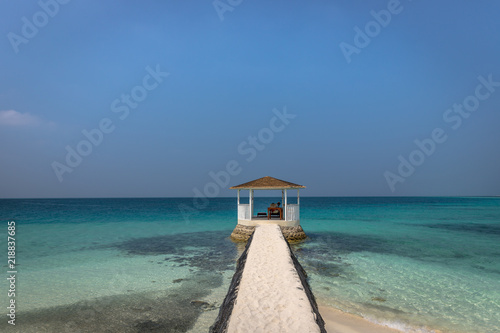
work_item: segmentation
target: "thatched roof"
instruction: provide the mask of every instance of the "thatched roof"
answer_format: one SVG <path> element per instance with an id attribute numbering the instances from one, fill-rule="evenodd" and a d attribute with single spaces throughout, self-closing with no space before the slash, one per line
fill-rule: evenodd
<path id="1" fill-rule="evenodd" d="M 271 177 L 267 176 L 262 178 L 261 178 L 239 185 L 231 187 L 229 189 L 257 189 L 261 190 L 294 189 L 301 189 L 307 187 L 286 181 L 281 180 Z"/>

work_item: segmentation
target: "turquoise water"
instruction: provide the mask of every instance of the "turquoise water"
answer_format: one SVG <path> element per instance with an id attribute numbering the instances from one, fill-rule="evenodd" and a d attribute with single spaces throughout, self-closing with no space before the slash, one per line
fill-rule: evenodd
<path id="1" fill-rule="evenodd" d="M 16 260 L 17 268 L 16 293 L 17 315 L 15 328 L 8 325 L 5 317 L 0 324 L 0 331 L 19 332 L 206 332 L 214 320 L 229 285 L 241 247 L 227 239 L 236 222 L 236 198 L 216 198 L 201 210 L 195 209 L 193 199 L 86 199 L 0 200 L 1 248 L 6 249 L 7 221 L 16 220 Z M 309 238 L 292 248 L 309 275 L 309 281 L 319 303 L 331 306 L 407 332 L 500 332 L 500 198 L 306 198 L 301 198 L 301 223 Z M 7 280 L 1 279 L 1 308 L 7 308 Z M 255 198 L 257 210 L 279 199 Z M 4 274 L 8 275 L 5 250 Z"/>

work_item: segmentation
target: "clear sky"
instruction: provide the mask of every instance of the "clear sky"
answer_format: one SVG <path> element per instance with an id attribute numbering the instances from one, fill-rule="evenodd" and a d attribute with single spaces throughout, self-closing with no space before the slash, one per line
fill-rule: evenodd
<path id="1" fill-rule="evenodd" d="M 0 198 L 77 197 L 152 197 L 235 196 L 227 187 L 269 175 L 308 186 L 303 196 L 478 195 L 500 195 L 500 2 L 455 0 L 309 1 L 262 1 L 234 0 L 206 1 L 119 1 L 44 0 L 38 1 L 1 1 L 0 7 Z"/>

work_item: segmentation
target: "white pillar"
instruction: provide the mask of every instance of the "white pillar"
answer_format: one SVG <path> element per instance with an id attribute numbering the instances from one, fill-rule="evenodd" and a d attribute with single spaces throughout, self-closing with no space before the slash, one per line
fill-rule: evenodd
<path id="1" fill-rule="evenodd" d="M 238 189 L 237 192 L 237 203 L 239 207 L 240 204 L 240 189 Z"/>
<path id="2" fill-rule="evenodd" d="M 287 219 L 287 191 L 286 189 L 284 190 L 285 194 L 284 210 L 285 211 L 284 214 L 285 222 Z"/>
<path id="3" fill-rule="evenodd" d="M 253 200 L 253 191 L 254 190 L 250 189 L 250 195 L 249 199 L 250 209 L 250 220 L 252 220 L 253 214 L 254 205 Z"/>
<path id="4" fill-rule="evenodd" d="M 299 189 L 297 189 L 297 205 L 300 206 L 300 202 Z"/>

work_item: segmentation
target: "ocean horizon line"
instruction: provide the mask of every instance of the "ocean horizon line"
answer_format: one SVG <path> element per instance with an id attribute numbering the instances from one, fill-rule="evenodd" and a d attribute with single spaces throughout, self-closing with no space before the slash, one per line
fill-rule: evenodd
<path id="1" fill-rule="evenodd" d="M 500 195 L 379 195 L 381 196 L 373 195 L 342 195 L 344 196 L 336 195 L 327 196 L 319 195 L 312 195 L 310 196 L 301 194 L 300 198 L 500 198 Z M 198 197 L 180 196 L 115 196 L 98 196 L 94 197 L 18 197 L 0 198 L 0 200 L 64 200 L 87 199 L 195 199 Z M 231 199 L 237 196 L 218 196 L 213 198 L 203 197 L 209 200 L 212 199 Z M 275 196 L 256 196 L 254 197 L 265 198 L 271 198 Z"/>

